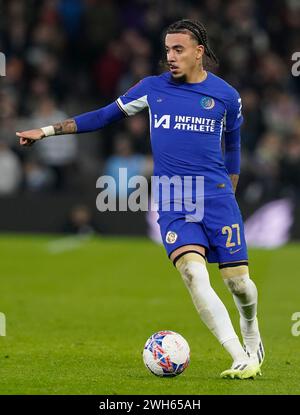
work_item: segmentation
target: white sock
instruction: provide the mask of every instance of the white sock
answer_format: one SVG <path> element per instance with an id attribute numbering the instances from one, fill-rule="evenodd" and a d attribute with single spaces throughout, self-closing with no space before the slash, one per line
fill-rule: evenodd
<path id="1" fill-rule="evenodd" d="M 234 301 L 238 309 L 240 314 L 241 320 L 245 329 L 251 329 L 255 325 L 257 310 L 257 297 L 258 299 L 257 289 L 253 281 L 249 278 L 248 274 L 243 276 L 224 279 L 225 284 L 231 292 L 233 296 Z"/>
<path id="2" fill-rule="evenodd" d="M 248 274 L 243 276 L 224 279 L 225 284 L 231 292 L 235 303 L 239 311 L 240 317 L 240 325 L 242 334 L 245 342 L 250 349 L 252 351 L 256 350 L 259 337 L 258 323 L 256 318 L 257 312 L 257 297 L 258 299 L 257 289 L 253 281 L 249 278 Z"/>
<path id="3" fill-rule="evenodd" d="M 227 341 L 223 344 L 224 347 L 232 357 L 234 361 L 234 363 L 243 361 L 248 360 L 248 357 L 245 352 L 238 338 L 234 339 L 231 339 Z"/>
<path id="4" fill-rule="evenodd" d="M 183 256 L 178 262 L 177 267 L 190 293 L 195 306 L 202 320 L 219 341 L 231 355 L 234 360 L 247 360 L 248 358 L 241 345 L 233 327 L 228 313 L 224 305 L 213 289 L 210 284 L 208 272 L 205 265 L 197 261 L 186 260 Z"/>

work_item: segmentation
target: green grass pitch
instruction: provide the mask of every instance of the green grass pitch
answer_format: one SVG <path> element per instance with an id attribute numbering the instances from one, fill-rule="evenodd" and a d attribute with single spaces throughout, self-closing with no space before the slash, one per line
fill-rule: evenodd
<path id="1" fill-rule="evenodd" d="M 231 366 L 230 358 L 200 320 L 180 276 L 168 260 L 162 247 L 142 238 L 96 238 L 80 241 L 53 236 L 7 236 L 0 237 L 1 258 L 0 291 L 0 311 L 6 314 L 7 337 L 0 337 L 0 394 L 227 394 L 300 394 L 300 338 L 291 335 L 292 314 L 300 310 L 299 245 L 291 245 L 275 250 L 250 250 L 251 274 L 259 289 L 259 318 L 267 357 L 262 368 L 263 376 L 253 380 L 242 381 L 220 379 L 220 372 Z M 180 332 L 189 342 L 191 350 L 191 364 L 183 374 L 175 378 L 157 378 L 147 371 L 142 362 L 142 352 L 145 341 L 151 334 L 164 328 Z M 222 282 L 216 266 L 209 266 L 212 284 L 227 306 L 236 328 L 238 328 L 238 315 L 231 297 Z"/>

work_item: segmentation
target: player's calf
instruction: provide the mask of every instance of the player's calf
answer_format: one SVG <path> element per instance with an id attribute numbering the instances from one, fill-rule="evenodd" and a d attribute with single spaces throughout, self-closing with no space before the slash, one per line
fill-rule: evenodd
<path id="1" fill-rule="evenodd" d="M 220 271 L 225 283 L 225 284 L 233 296 L 234 301 L 240 313 L 240 322 L 241 332 L 244 343 L 244 348 L 247 354 L 258 361 L 259 365 L 262 364 L 264 357 L 264 350 L 259 331 L 257 317 L 257 289 L 254 283 L 249 276 L 248 266 L 244 264 L 235 263 L 220 265 Z"/>

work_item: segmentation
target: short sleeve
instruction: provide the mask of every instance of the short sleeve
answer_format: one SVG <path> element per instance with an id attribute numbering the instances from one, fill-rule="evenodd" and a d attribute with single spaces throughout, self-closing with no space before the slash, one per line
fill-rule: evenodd
<path id="1" fill-rule="evenodd" d="M 243 118 L 241 110 L 242 108 L 242 104 L 241 99 L 238 93 L 234 88 L 230 98 L 227 102 L 226 108 L 225 125 L 225 130 L 226 132 L 230 132 L 235 130 L 241 126 L 243 122 Z"/>
<path id="2" fill-rule="evenodd" d="M 120 109 L 128 116 L 133 115 L 141 111 L 148 106 L 149 82 L 149 77 L 143 79 L 136 84 L 131 88 L 123 95 L 118 98 L 116 102 Z"/>

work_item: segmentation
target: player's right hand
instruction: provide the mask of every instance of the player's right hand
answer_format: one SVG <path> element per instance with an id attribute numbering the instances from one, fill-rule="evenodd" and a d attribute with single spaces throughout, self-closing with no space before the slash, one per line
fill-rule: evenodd
<path id="1" fill-rule="evenodd" d="M 41 129 L 32 129 L 34 130 L 29 130 L 21 132 L 16 132 L 16 134 L 19 138 L 19 142 L 21 146 L 29 146 L 33 145 L 36 141 L 41 139 L 45 137 L 45 135 Z"/>

